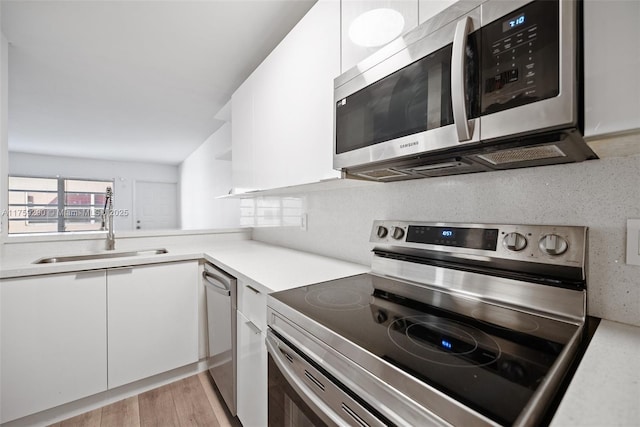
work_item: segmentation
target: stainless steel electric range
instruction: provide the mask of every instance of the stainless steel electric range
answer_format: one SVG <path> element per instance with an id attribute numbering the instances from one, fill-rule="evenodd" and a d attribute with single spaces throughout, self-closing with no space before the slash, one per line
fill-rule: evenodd
<path id="1" fill-rule="evenodd" d="M 567 226 L 426 223 L 397 221 L 375 221 L 370 239 L 374 246 L 372 272 L 271 294 L 268 301 L 269 426 L 338 425 L 531 425 L 545 422 L 560 387 L 585 340 L 587 227 Z"/>

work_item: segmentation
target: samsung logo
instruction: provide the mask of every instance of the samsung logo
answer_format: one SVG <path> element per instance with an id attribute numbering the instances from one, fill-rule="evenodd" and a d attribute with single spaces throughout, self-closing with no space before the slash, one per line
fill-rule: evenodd
<path id="1" fill-rule="evenodd" d="M 400 148 L 403 149 L 408 148 L 413 146 L 417 146 L 419 144 L 418 141 L 414 141 L 414 142 L 400 144 Z"/>

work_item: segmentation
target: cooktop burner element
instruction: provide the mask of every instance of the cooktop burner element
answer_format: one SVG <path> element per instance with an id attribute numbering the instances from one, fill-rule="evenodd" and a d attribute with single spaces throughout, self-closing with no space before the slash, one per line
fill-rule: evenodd
<path id="1" fill-rule="evenodd" d="M 299 346 L 311 352 L 308 357 L 331 378 L 351 386 L 364 401 L 379 402 L 373 405 L 385 419 L 397 424 L 420 424 L 435 416 L 452 425 L 537 425 L 544 415 L 583 338 L 586 297 L 585 259 L 586 231 L 585 227 L 423 223 L 395 221 L 375 221 L 370 240 L 375 245 L 371 273 L 358 275 L 271 294 L 268 301 L 270 334 L 274 340 L 281 339 L 293 348 Z M 524 246 L 510 244 L 515 235 L 532 243 Z M 549 249 L 561 242 L 563 251 Z M 407 397 L 421 406 L 403 402 Z"/>
<path id="2" fill-rule="evenodd" d="M 462 367 L 485 366 L 496 362 L 500 357 L 501 350 L 498 344 L 492 337 L 473 327 L 457 322 L 426 315 L 399 318 L 390 323 L 388 327 L 388 336 L 399 348 L 416 357 L 425 361 L 441 365 L 456 367 Z"/>
<path id="3" fill-rule="evenodd" d="M 365 304 L 363 304 L 363 296 L 349 289 L 339 289 L 332 292 L 321 290 L 309 292 L 305 297 L 306 302 L 315 307 L 336 311 L 355 310 L 362 308 Z"/>

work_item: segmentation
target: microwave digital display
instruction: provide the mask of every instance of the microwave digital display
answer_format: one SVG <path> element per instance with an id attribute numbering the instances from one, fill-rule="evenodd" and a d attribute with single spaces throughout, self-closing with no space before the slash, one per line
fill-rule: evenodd
<path id="1" fill-rule="evenodd" d="M 503 32 L 505 32 L 517 27 L 525 23 L 525 15 L 526 14 L 522 13 L 513 18 L 503 22 L 502 26 Z"/>

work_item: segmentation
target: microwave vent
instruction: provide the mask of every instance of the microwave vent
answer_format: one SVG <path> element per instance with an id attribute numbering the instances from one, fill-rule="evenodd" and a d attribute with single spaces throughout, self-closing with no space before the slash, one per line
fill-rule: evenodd
<path id="1" fill-rule="evenodd" d="M 492 153 L 480 155 L 476 156 L 479 158 L 494 165 L 500 165 L 504 164 L 555 158 L 566 157 L 566 154 L 555 145 L 546 145 L 544 146 L 540 146 L 512 149 L 499 151 Z"/>

